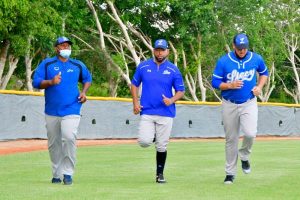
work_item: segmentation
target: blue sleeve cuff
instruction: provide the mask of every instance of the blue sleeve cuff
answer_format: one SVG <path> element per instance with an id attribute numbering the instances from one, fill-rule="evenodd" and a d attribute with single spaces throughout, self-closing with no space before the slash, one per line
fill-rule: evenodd
<path id="1" fill-rule="evenodd" d="M 37 89 L 40 89 L 41 82 L 44 80 L 40 78 L 37 78 L 33 80 L 33 87 Z"/>
<path id="2" fill-rule="evenodd" d="M 222 82 L 222 80 L 214 78 L 212 80 L 212 84 L 213 88 L 218 89 L 220 89 L 220 86 Z"/>
<path id="3" fill-rule="evenodd" d="M 133 79 L 131 82 L 131 84 L 137 87 L 139 87 L 139 83 L 138 85 L 137 82 L 136 83 Z"/>

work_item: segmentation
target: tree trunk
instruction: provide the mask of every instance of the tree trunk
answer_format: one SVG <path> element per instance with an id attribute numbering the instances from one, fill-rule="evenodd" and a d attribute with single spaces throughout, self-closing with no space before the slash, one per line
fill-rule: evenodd
<path id="1" fill-rule="evenodd" d="M 202 74 L 201 63 L 199 63 L 198 66 L 198 71 L 197 69 L 198 76 L 198 80 L 201 93 L 201 101 L 204 102 L 206 101 L 206 90 L 207 90 L 204 85 L 203 80 Z"/>
<path id="2" fill-rule="evenodd" d="M 32 81 L 31 77 L 32 73 L 31 66 L 32 68 L 32 59 L 25 57 L 26 67 L 26 86 L 28 91 L 33 91 Z"/>
<path id="3" fill-rule="evenodd" d="M 170 47 L 174 55 L 174 61 L 173 61 L 176 66 L 177 66 L 178 60 L 178 54 L 176 49 L 171 41 L 169 42 L 170 46 Z"/>
<path id="4" fill-rule="evenodd" d="M 120 80 L 118 77 L 117 79 L 110 77 L 109 82 L 109 93 L 111 94 L 108 94 L 112 97 L 117 97 L 117 91 L 119 84 Z"/>
<path id="5" fill-rule="evenodd" d="M 9 50 L 10 45 L 10 41 L 6 39 L 4 40 L 3 40 L 0 51 L 0 85 L 2 84 L 1 80 L 2 80 L 3 73 L 5 65 L 7 58 L 8 48 Z"/>
<path id="6" fill-rule="evenodd" d="M 300 99 L 300 95 L 299 97 L 300 91 L 300 83 L 299 76 L 296 65 L 295 60 L 295 54 L 296 48 L 293 48 L 292 50 L 292 47 L 289 53 L 289 57 L 290 55 L 289 59 L 292 66 L 296 82 L 296 91 L 298 102 Z"/>
<path id="7" fill-rule="evenodd" d="M 25 54 L 25 58 L 26 74 L 26 86 L 28 90 L 29 91 L 33 91 L 33 87 L 31 81 L 32 69 L 31 71 L 32 67 L 32 59 L 34 59 L 30 57 L 30 49 L 32 37 L 31 39 L 30 35 L 27 39 L 27 49 Z"/>
<path id="8" fill-rule="evenodd" d="M 96 23 L 97 28 L 99 35 L 99 44 L 100 48 L 104 53 L 105 57 L 109 57 L 110 58 L 106 60 L 110 61 L 106 64 L 106 69 L 110 75 L 112 70 L 112 66 L 119 69 L 118 72 L 122 71 L 120 72 L 121 75 L 126 81 L 128 85 L 129 74 L 128 77 L 127 79 L 127 77 L 118 65 L 115 64 L 110 56 L 106 51 L 106 47 L 104 37 L 104 33 L 100 22 L 96 11 L 92 1 L 90 0 L 86 0 L 86 2 L 92 13 Z M 119 82 L 119 78 L 118 77 L 116 81 L 115 78 L 111 76 L 108 77 L 109 81 L 109 95 L 112 97 L 116 97 L 117 95 L 117 90 Z M 111 63 L 113 62 L 114 64 Z"/>
<path id="9" fill-rule="evenodd" d="M 130 52 L 132 56 L 136 66 L 140 63 L 140 59 L 137 54 L 135 50 L 134 46 L 130 38 L 128 33 L 127 28 L 124 24 L 122 20 L 120 18 L 115 8 L 114 3 L 110 0 L 107 1 L 107 2 L 109 6 L 112 11 L 114 18 L 119 25 L 124 35 L 124 37 L 127 43 L 128 49 Z"/>
<path id="10" fill-rule="evenodd" d="M 189 91 L 193 99 L 193 100 L 198 102 L 199 101 L 196 94 L 196 85 L 194 80 L 190 73 L 191 72 L 187 72 L 185 76 L 184 76 L 189 89 Z M 182 51 L 183 61 L 183 65 L 184 69 L 187 69 L 187 65 L 186 58 L 183 46 L 182 44 Z"/>
<path id="11" fill-rule="evenodd" d="M 269 71 L 269 77 L 267 83 L 264 88 L 263 92 L 262 93 L 259 97 L 260 98 L 262 102 L 268 102 L 269 99 L 271 94 L 275 88 L 275 65 L 274 60 Z"/>
<path id="12" fill-rule="evenodd" d="M 12 55 L 9 55 L 9 70 L 7 74 L 3 77 L 3 79 L 0 89 L 2 89 L 2 90 L 6 89 L 8 83 L 13 73 L 17 66 L 19 59 L 20 58 L 16 58 Z"/>

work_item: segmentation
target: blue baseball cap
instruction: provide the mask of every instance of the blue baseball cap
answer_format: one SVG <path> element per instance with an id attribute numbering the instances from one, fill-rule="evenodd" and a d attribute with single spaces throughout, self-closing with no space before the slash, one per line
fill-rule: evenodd
<path id="1" fill-rule="evenodd" d="M 233 42 L 236 48 L 239 49 L 248 49 L 249 47 L 249 42 L 248 38 L 246 34 L 240 33 L 242 34 L 238 34 L 234 37 Z"/>
<path id="2" fill-rule="evenodd" d="M 58 38 L 57 39 L 54 46 L 61 45 L 59 44 L 66 43 L 70 43 L 68 44 L 72 45 L 72 42 L 66 37 L 63 36 Z"/>
<path id="3" fill-rule="evenodd" d="M 163 39 L 160 39 L 156 40 L 154 44 L 154 48 L 156 49 L 160 48 L 161 49 L 168 49 L 169 46 L 168 45 L 167 41 Z"/>

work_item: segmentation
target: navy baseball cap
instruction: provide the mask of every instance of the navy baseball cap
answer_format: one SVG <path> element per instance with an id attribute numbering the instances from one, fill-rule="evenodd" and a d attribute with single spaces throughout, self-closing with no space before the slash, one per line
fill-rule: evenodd
<path id="1" fill-rule="evenodd" d="M 154 48 L 156 49 L 160 48 L 161 49 L 168 49 L 169 46 L 168 45 L 167 41 L 163 39 L 160 39 L 156 40 L 154 44 Z"/>
<path id="2" fill-rule="evenodd" d="M 248 49 L 249 47 L 249 42 L 248 38 L 246 34 L 240 33 L 242 34 L 238 34 L 234 37 L 233 42 L 236 48 L 239 49 Z"/>
<path id="3" fill-rule="evenodd" d="M 57 39 L 54 46 L 61 45 L 59 44 L 66 43 L 70 43 L 68 44 L 72 45 L 72 42 L 66 37 L 63 36 L 58 38 Z"/>

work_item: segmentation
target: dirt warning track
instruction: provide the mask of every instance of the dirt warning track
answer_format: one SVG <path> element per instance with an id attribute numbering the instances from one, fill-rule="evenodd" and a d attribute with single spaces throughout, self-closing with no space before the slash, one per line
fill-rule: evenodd
<path id="1" fill-rule="evenodd" d="M 21 139 L 17 140 L 0 141 L 0 155 L 5 155 L 10 154 L 27 152 L 36 151 L 47 150 L 47 140 L 43 139 Z M 90 146 L 105 145 L 128 144 L 132 144 L 137 143 L 136 139 L 99 139 L 97 140 L 77 140 L 77 146 L 81 147 L 82 146 Z M 208 142 L 209 141 L 224 141 L 224 138 L 178 138 L 174 139 L 171 139 L 171 142 L 198 141 Z M 263 136 L 259 136 L 255 139 L 259 141 L 282 140 L 300 140 L 300 137 L 295 137 Z"/>

